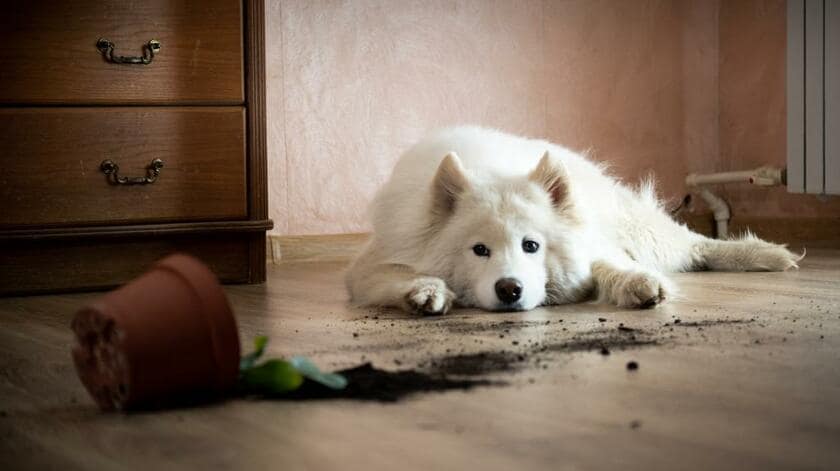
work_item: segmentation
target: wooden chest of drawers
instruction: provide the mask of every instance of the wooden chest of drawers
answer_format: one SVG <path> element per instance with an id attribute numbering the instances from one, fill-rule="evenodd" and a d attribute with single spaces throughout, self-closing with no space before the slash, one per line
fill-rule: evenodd
<path id="1" fill-rule="evenodd" d="M 263 1 L 250 0 L 147 0 L 143 2 L 50 0 L 9 4 L 0 18 L 0 244 L 0 295 L 105 288 L 123 283 L 172 251 L 189 251 L 205 261 L 227 282 L 259 282 L 265 279 L 265 231 L 272 226 L 267 217 L 265 130 Z"/>

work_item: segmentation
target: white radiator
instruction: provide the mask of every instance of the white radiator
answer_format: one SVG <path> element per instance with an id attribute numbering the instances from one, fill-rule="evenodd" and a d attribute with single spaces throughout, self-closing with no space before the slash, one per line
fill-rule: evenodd
<path id="1" fill-rule="evenodd" d="M 788 0 L 787 65 L 787 181 L 789 193 L 840 194 L 840 0 Z"/>

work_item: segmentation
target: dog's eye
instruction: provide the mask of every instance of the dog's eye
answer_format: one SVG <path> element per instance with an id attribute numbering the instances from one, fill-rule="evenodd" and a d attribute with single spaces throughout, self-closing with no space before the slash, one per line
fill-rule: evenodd
<path id="1" fill-rule="evenodd" d="M 534 253 L 538 251 L 539 249 L 539 243 L 536 242 L 531 240 L 524 240 L 522 244 L 522 247 L 525 252 L 530 253 Z"/>
<path id="2" fill-rule="evenodd" d="M 485 257 L 489 257 L 490 255 L 490 251 L 485 245 L 481 244 L 477 244 L 472 248 L 475 255 Z"/>

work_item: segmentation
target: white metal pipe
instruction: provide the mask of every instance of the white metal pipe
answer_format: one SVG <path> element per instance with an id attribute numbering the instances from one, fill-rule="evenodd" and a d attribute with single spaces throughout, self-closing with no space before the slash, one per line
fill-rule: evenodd
<path id="1" fill-rule="evenodd" d="M 687 186 L 691 187 L 708 184 L 733 183 L 741 182 L 754 184 L 762 186 L 769 186 L 780 185 L 784 183 L 784 173 L 782 169 L 774 167 L 765 166 L 746 171 L 726 172 L 706 174 L 689 174 L 686 178 L 686 182 Z"/>
<path id="2" fill-rule="evenodd" d="M 686 178 L 686 184 L 689 186 L 697 186 L 707 184 L 732 183 L 737 182 L 748 182 L 753 173 L 752 171 L 742 171 L 738 172 L 728 172 L 708 174 L 689 174 Z"/>
<path id="3" fill-rule="evenodd" d="M 728 222 L 731 215 L 729 207 L 726 201 L 714 194 L 706 188 L 700 188 L 700 195 L 712 210 L 716 224 L 716 237 L 719 239 L 724 239 L 728 237 Z"/>
<path id="4" fill-rule="evenodd" d="M 729 207 L 725 200 L 717 196 L 701 185 L 728 183 L 748 183 L 761 186 L 773 186 L 785 184 L 785 170 L 774 167 L 766 166 L 747 171 L 726 172 L 707 174 L 689 174 L 686 178 L 686 185 L 691 188 L 696 189 L 713 212 L 716 223 L 717 238 L 724 239 L 728 237 L 728 222 L 731 216 Z"/>

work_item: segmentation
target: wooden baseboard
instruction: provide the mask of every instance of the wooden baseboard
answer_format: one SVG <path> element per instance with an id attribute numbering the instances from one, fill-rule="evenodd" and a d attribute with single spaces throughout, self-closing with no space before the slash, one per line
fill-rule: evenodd
<path id="1" fill-rule="evenodd" d="M 793 247 L 824 248 L 840 248 L 840 218 L 767 218 L 733 217 L 729 226 L 731 234 L 740 234 L 749 230 L 764 239 L 779 243 L 786 243 Z M 348 234 L 288 236 L 269 234 L 266 240 L 267 263 L 294 262 L 342 262 L 350 260 L 361 251 L 370 235 L 365 233 Z M 714 220 L 711 214 L 686 214 L 678 218 L 693 230 L 714 238 Z"/>
<path id="2" fill-rule="evenodd" d="M 796 247 L 831 248 L 840 248 L 840 218 L 819 217 L 807 218 L 794 218 L 790 217 L 774 218 L 768 218 L 741 216 L 731 218 L 729 225 L 729 233 L 735 235 L 745 233 L 747 229 L 763 239 L 779 243 L 783 243 Z M 707 214 L 689 214 L 681 215 L 679 219 L 695 231 L 714 238 L 715 222 L 711 213 Z"/>
<path id="3" fill-rule="evenodd" d="M 352 234 L 314 235 L 292 236 L 269 234 L 266 240 L 267 248 L 267 258 L 268 263 L 293 262 L 329 262 L 348 261 L 361 251 L 370 235 L 365 233 L 356 233 Z"/>

